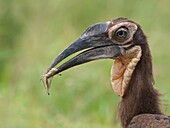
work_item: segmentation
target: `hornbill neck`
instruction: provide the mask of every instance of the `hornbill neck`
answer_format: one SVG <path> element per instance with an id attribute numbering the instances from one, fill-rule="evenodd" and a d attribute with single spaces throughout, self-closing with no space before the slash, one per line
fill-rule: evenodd
<path id="1" fill-rule="evenodd" d="M 134 116 L 141 114 L 161 114 L 161 112 L 159 104 L 160 100 L 159 99 L 159 94 L 155 88 L 154 90 L 153 84 L 154 86 L 154 81 L 152 67 L 152 60 L 150 52 L 147 41 L 144 45 L 141 45 L 142 51 L 142 55 L 141 59 L 138 63 L 133 73 L 132 77 L 130 81 L 124 97 L 122 98 L 120 103 L 118 107 L 119 113 L 119 118 L 123 127 L 124 128 L 126 128 Z"/>

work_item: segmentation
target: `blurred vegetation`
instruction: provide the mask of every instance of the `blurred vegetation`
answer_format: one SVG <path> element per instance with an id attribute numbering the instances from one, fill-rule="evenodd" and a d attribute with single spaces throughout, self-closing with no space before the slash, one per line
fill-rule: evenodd
<path id="1" fill-rule="evenodd" d="M 152 51 L 156 86 L 162 94 L 162 110 L 166 113 L 170 115 L 170 82 L 169 78 L 170 74 L 170 70 L 169 66 L 170 62 L 170 43 L 169 39 L 170 31 L 170 13 L 169 9 L 170 1 L 166 0 L 145 0 L 141 1 L 113 0 L 86 0 L 82 1 L 78 0 L 71 1 L 67 0 L 19 0 L 0 0 L 0 102 L 0 126 L 4 128 L 40 128 L 44 127 L 57 128 L 87 128 L 91 127 L 100 128 L 120 127 L 116 117 L 116 113 L 117 105 L 119 101 L 119 97 L 114 94 L 111 87 L 109 79 L 110 75 L 110 68 L 113 62 L 110 60 L 103 60 L 87 64 L 70 70 L 63 73 L 62 77 L 54 77 L 51 89 L 51 95 L 48 97 L 43 86 L 39 79 L 56 55 L 60 53 L 63 49 L 79 37 L 82 32 L 90 25 L 97 22 L 107 21 L 116 17 L 126 17 L 140 23 L 149 39 L 150 47 Z"/>

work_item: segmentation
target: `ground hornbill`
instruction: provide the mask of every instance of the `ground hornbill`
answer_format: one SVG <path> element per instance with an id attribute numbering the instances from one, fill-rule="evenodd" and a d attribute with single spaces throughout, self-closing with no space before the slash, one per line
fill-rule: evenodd
<path id="1" fill-rule="evenodd" d="M 160 109 L 160 95 L 154 87 L 154 80 L 153 75 L 152 60 L 147 40 L 139 24 L 126 18 L 117 18 L 110 21 L 96 24 L 92 25 L 73 43 L 68 47 L 59 55 L 55 59 L 50 66 L 45 74 L 43 74 L 43 80 L 48 92 L 49 88 L 49 78 L 57 74 L 74 66 L 100 59 L 111 59 L 115 60 L 111 70 L 111 81 L 112 87 L 114 91 L 117 95 L 121 97 L 121 100 L 118 107 L 118 113 L 121 124 L 123 128 L 170 128 L 170 118 L 162 113 Z M 82 52 L 58 67 L 54 68 L 57 64 L 67 57 L 74 53 L 83 50 Z"/>

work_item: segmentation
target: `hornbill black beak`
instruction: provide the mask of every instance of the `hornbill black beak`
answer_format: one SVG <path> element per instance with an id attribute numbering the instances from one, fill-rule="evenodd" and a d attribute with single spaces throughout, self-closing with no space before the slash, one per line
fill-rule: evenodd
<path id="1" fill-rule="evenodd" d="M 95 24 L 91 26 L 83 33 L 79 39 L 78 39 L 65 49 L 62 53 L 57 56 L 51 64 L 47 71 L 47 73 L 59 63 L 67 57 L 79 51 L 87 49 L 89 49 L 79 54 L 63 64 L 57 68 L 57 70 L 52 76 L 72 67 L 78 65 L 95 60 L 101 59 L 105 59 L 110 58 L 110 59 L 118 57 L 123 54 L 124 50 L 123 48 L 111 41 L 108 37 L 108 30 L 109 22 L 105 22 L 101 23 Z"/>
<path id="2" fill-rule="evenodd" d="M 95 24 L 91 26 L 83 33 L 79 39 L 78 39 L 65 49 L 62 53 L 57 56 L 51 64 L 47 71 L 43 76 L 44 78 L 45 76 L 45 81 L 49 78 L 61 72 L 77 65 L 79 65 L 88 62 L 100 59 L 105 59 L 109 58 L 111 59 L 116 58 L 122 55 L 124 51 L 124 48 L 123 48 L 109 39 L 108 34 L 109 22 L 105 22 L 101 23 Z M 66 62 L 57 68 L 54 68 L 55 66 L 67 57 L 81 50 L 86 50 Z M 46 84 L 49 82 L 47 80 Z"/>

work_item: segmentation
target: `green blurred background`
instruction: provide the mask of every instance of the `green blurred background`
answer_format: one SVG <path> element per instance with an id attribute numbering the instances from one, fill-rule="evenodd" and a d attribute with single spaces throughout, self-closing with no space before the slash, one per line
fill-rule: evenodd
<path id="1" fill-rule="evenodd" d="M 95 23 L 109 20 L 116 17 L 126 17 L 139 23 L 148 37 L 153 56 L 154 72 L 156 82 L 156 86 L 162 94 L 162 110 L 166 113 L 170 115 L 170 67 L 170 38 L 170 1 L 168 0 L 114 0 L 76 0 L 72 1 L 68 0 L 0 0 L 0 127 L 5 128 L 87 128 L 91 127 L 98 128 L 116 128 L 120 127 L 116 117 L 117 106 L 120 99 L 116 96 L 112 90 L 110 82 L 110 69 L 112 64 L 112 60 L 102 60 L 83 65 L 69 70 L 63 73 L 61 77 L 57 76 L 53 78 L 51 89 L 51 96 L 47 95 L 43 86 L 39 80 L 42 74 L 47 68 L 56 55 L 60 53 L 63 49 L 79 37 L 88 26 Z"/>

